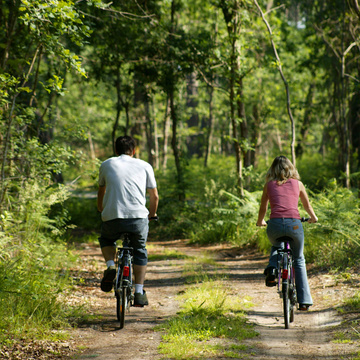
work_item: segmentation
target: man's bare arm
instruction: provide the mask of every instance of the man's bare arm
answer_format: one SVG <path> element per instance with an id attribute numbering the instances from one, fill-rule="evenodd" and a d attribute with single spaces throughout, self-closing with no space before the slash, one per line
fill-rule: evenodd
<path id="1" fill-rule="evenodd" d="M 103 210 L 103 200 L 106 190 L 106 186 L 100 186 L 98 190 L 97 201 L 97 208 L 99 212 L 102 212 Z"/>
<path id="2" fill-rule="evenodd" d="M 158 207 L 159 197 L 158 193 L 157 188 L 153 188 L 151 189 L 149 188 L 147 189 L 150 197 L 149 208 L 149 218 L 154 217 L 156 216 L 156 212 Z"/>

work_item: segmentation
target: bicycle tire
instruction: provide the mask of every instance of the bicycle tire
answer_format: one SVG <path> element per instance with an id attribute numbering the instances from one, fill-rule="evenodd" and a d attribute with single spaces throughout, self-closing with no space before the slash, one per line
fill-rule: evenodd
<path id="1" fill-rule="evenodd" d="M 290 320 L 290 306 L 289 287 L 288 285 L 286 281 L 286 283 L 283 283 L 282 287 L 283 299 L 283 303 L 284 319 L 285 329 L 287 329 L 289 328 Z"/>
<path id="2" fill-rule="evenodd" d="M 289 283 L 291 275 L 289 273 L 289 263 L 288 254 L 284 252 L 283 261 L 283 266 L 282 283 L 283 306 L 284 318 L 285 329 L 289 329 L 290 319 L 290 290 L 290 283 Z M 287 278 L 283 278 L 285 276 Z"/>
<path id="3" fill-rule="evenodd" d="M 290 316 L 290 323 L 294 322 L 294 307 L 295 306 L 291 305 Z"/>
<path id="4" fill-rule="evenodd" d="M 289 291 L 290 301 L 290 323 L 294 322 L 295 309 L 297 300 L 296 298 L 296 294 L 295 277 L 294 270 L 292 266 L 290 266 L 291 275 L 290 278 L 290 287 Z"/>
<path id="5" fill-rule="evenodd" d="M 294 284 L 291 284 L 290 287 L 290 292 L 289 290 L 290 298 L 290 319 L 289 317 L 290 323 L 294 322 L 294 311 L 295 307 L 294 300 Z"/>
<path id="6" fill-rule="evenodd" d="M 117 308 L 117 316 L 118 320 L 120 323 L 120 329 L 124 328 L 125 324 L 125 313 L 127 306 L 127 288 L 123 288 L 116 294 Z"/>

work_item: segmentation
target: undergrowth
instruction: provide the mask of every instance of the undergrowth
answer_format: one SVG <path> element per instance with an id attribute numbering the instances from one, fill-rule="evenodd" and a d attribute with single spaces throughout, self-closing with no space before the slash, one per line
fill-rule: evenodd
<path id="1" fill-rule="evenodd" d="M 79 316 L 78 308 L 68 306 L 65 300 L 67 294 L 71 288 L 71 281 L 67 269 L 76 259 L 61 238 L 66 217 L 64 213 L 57 211 L 50 216 L 54 206 L 63 202 L 68 196 L 68 190 L 63 186 L 58 186 L 43 188 L 35 181 L 29 182 L 17 192 L 13 202 L 18 205 L 18 211 L 7 210 L 1 215 L 0 254 L 0 342 L 6 346 L 19 339 L 41 339 L 48 338 L 55 339 L 64 337 L 64 332 L 54 332 L 53 330 L 68 327 L 71 321 Z"/>

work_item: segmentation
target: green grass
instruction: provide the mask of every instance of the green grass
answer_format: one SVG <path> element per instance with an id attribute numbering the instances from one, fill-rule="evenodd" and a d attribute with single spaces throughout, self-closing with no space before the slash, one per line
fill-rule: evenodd
<path id="1" fill-rule="evenodd" d="M 345 321 L 337 327 L 333 337 L 333 342 L 340 344 L 360 344 L 360 319 L 358 315 L 360 312 L 360 290 L 355 295 L 347 299 L 345 299 L 343 305 L 338 309 L 341 314 L 347 313 L 350 318 Z M 355 353 L 348 359 L 355 360 L 360 360 L 360 351 L 356 355 Z M 345 276 L 346 281 L 350 276 Z"/>
<path id="2" fill-rule="evenodd" d="M 151 261 L 160 261 L 164 260 L 181 259 L 187 259 L 190 257 L 189 256 L 177 250 L 163 248 L 156 248 L 150 244 L 147 245 L 148 253 L 148 260 Z"/>
<path id="3" fill-rule="evenodd" d="M 225 277 L 223 274 L 219 274 L 217 271 L 218 266 L 215 260 L 213 259 L 205 253 L 203 253 L 196 257 L 189 258 L 185 263 L 183 273 L 186 279 L 186 283 L 190 284 L 197 283 L 205 282 L 206 281 L 220 279 L 220 278 L 225 279 Z"/>
<path id="4" fill-rule="evenodd" d="M 344 305 L 347 310 L 354 312 L 360 312 L 360 291 L 358 291 L 354 296 L 350 298 L 345 300 L 345 304 Z"/>
<path id="5" fill-rule="evenodd" d="M 176 298 L 181 304 L 181 309 L 177 315 L 161 325 L 157 326 L 156 331 L 163 331 L 162 342 L 159 347 L 159 353 L 163 355 L 165 359 L 206 359 L 214 357 L 245 359 L 251 356 L 251 349 L 242 343 L 242 340 L 259 335 L 247 321 L 245 310 L 253 305 L 248 298 L 241 298 L 236 294 L 231 293 L 231 289 L 225 286 L 226 277 L 220 273 L 220 269 L 216 262 L 206 253 L 202 253 L 194 257 L 187 257 L 184 266 L 183 275 L 187 284 L 192 284 Z"/>
<path id="6" fill-rule="evenodd" d="M 226 289 L 221 281 L 206 281 L 201 284 L 197 284 L 191 287 L 183 294 L 178 297 L 178 300 L 182 302 L 182 310 L 173 318 L 168 321 L 163 325 L 157 327 L 157 330 L 165 332 L 162 343 L 159 347 L 159 352 L 167 359 L 203 359 L 211 357 L 234 358 L 247 358 L 250 354 L 248 347 L 241 343 L 241 340 L 253 337 L 259 334 L 253 330 L 253 326 L 247 323 L 244 308 L 249 305 L 245 299 L 241 299 L 236 295 L 232 295 L 228 289 Z"/>

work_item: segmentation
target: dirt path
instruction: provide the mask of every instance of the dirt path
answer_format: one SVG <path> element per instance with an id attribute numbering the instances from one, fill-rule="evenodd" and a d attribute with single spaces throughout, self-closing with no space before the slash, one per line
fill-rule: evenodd
<path id="1" fill-rule="evenodd" d="M 250 296 L 255 306 L 249 312 L 249 320 L 255 324 L 260 337 L 246 341 L 252 348 L 253 358 L 259 360 L 283 360 L 287 359 L 316 360 L 327 359 L 331 360 L 352 359 L 351 354 L 360 351 L 359 342 L 338 344 L 331 342 L 332 326 L 342 321 L 332 307 L 341 301 L 341 296 L 352 293 L 358 288 L 359 276 L 349 284 L 334 282 L 334 278 L 326 275 L 314 275 L 309 278 L 315 305 L 309 313 L 295 312 L 295 322 L 289 330 L 284 329 L 282 314 L 282 304 L 275 290 L 264 287 L 263 269 L 266 263 L 266 257 L 258 254 L 253 250 L 240 250 L 223 246 L 203 248 L 188 247 L 183 240 L 174 242 L 151 243 L 151 251 L 155 252 L 164 246 L 193 256 L 200 256 L 204 251 L 211 252 L 219 265 L 216 271 L 226 273 L 231 289 L 241 297 Z M 79 275 L 83 278 L 73 299 L 85 296 L 93 314 L 101 314 L 101 319 L 86 323 L 73 333 L 73 338 L 84 350 L 74 358 L 79 359 L 117 360 L 122 359 L 142 360 L 149 359 L 163 359 L 157 349 L 161 341 L 161 333 L 154 331 L 154 327 L 175 314 L 179 308 L 176 298 L 177 294 L 186 288 L 182 271 L 185 260 L 163 260 L 149 262 L 145 287 L 151 304 L 143 308 L 132 308 L 131 313 L 127 315 L 125 329 L 120 330 L 115 311 L 115 300 L 113 294 L 100 292 L 99 285 L 103 265 L 98 247 L 85 245 L 80 251 L 82 262 L 79 267 Z"/>

